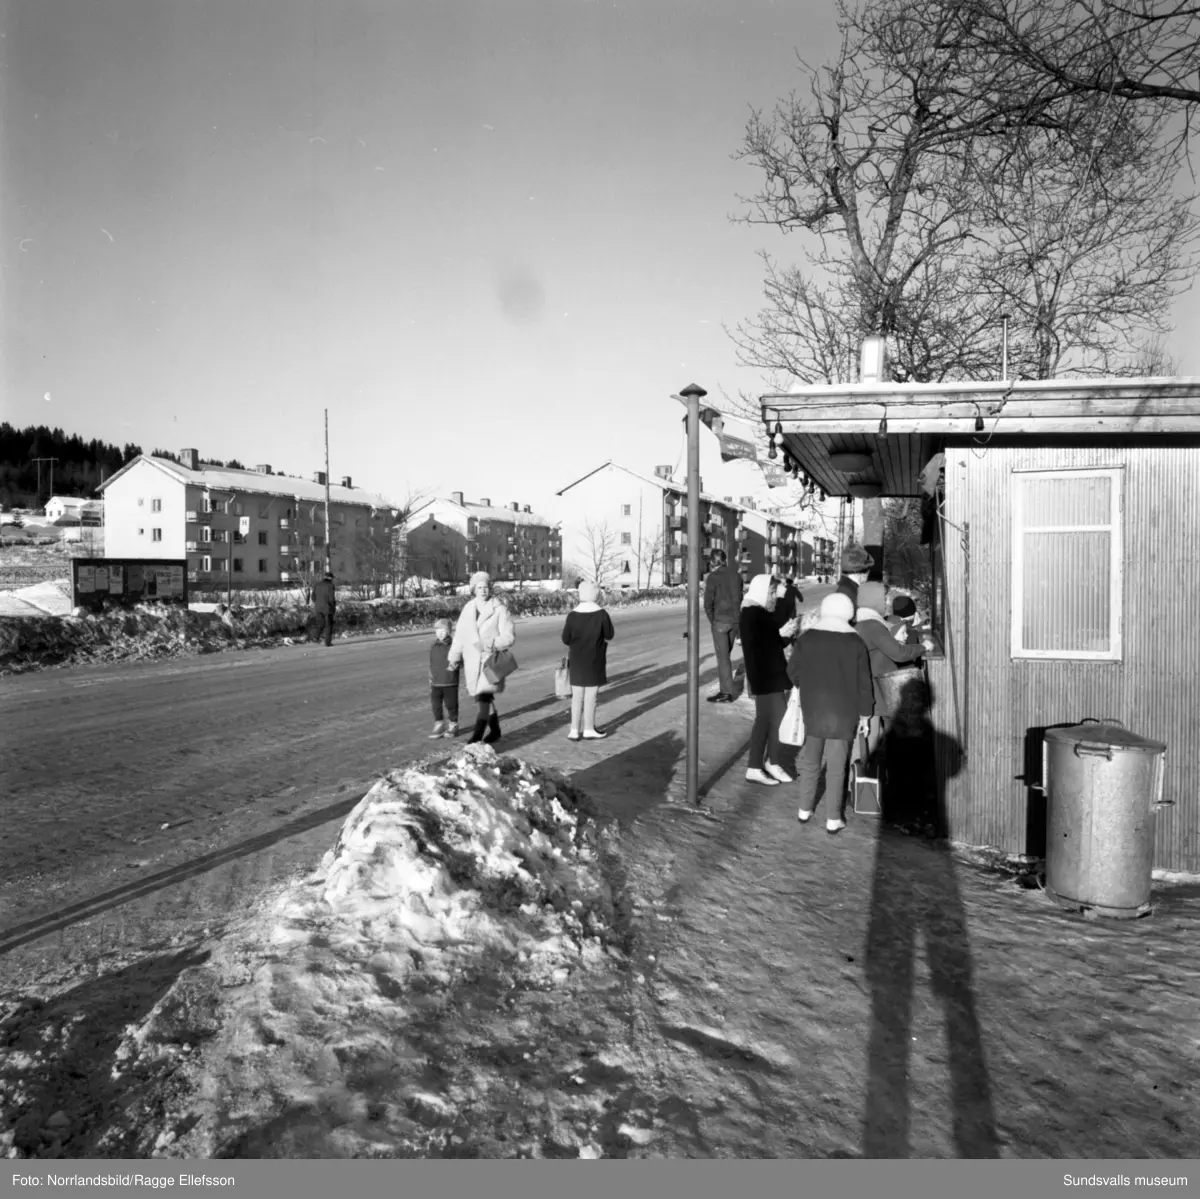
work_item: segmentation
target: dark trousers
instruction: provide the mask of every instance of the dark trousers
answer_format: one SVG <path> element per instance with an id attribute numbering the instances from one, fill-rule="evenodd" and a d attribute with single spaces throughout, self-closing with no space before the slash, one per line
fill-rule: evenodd
<path id="1" fill-rule="evenodd" d="M 822 739 L 808 735 L 797 757 L 798 802 L 800 810 L 812 812 L 816 803 L 816 795 L 822 764 L 825 766 L 826 819 L 839 819 L 843 816 L 848 761 L 852 742 L 848 740 Z"/>
<path id="2" fill-rule="evenodd" d="M 439 722 L 443 720 L 443 705 L 446 719 L 457 724 L 459 715 L 459 690 L 457 685 L 446 685 L 444 686 L 432 686 L 430 691 L 431 707 L 434 720 Z"/>
<path id="3" fill-rule="evenodd" d="M 726 694 L 733 694 L 733 673 L 731 659 L 731 652 L 736 641 L 737 629 L 722 629 L 713 624 L 712 631 L 714 647 L 717 659 L 719 676 L 719 692 Z"/>
<path id="4" fill-rule="evenodd" d="M 318 627 L 316 638 L 318 640 L 324 639 L 325 645 L 330 647 L 333 633 L 333 613 L 317 612 Z"/>
<path id="5" fill-rule="evenodd" d="M 761 769 L 767 761 L 780 766 L 779 757 L 780 748 L 779 729 L 786 710 L 787 693 L 781 692 L 754 695 L 755 709 L 755 719 L 750 738 L 748 768 Z"/>

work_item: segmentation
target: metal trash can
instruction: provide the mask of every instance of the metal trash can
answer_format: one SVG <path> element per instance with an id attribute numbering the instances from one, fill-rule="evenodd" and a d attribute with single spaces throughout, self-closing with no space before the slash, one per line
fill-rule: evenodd
<path id="1" fill-rule="evenodd" d="M 1129 732 L 1118 720 L 1088 721 L 1075 726 L 1046 729 L 1043 750 L 1043 783 L 1047 796 L 1046 892 L 1062 906 L 1071 909 L 1090 909 L 1101 915 L 1119 918 L 1135 918 L 1150 912 L 1156 810 L 1161 804 L 1165 744 Z"/>

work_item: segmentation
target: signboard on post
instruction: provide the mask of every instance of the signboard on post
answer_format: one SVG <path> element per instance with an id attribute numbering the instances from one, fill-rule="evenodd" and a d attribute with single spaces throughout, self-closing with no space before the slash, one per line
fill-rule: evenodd
<path id="1" fill-rule="evenodd" d="M 72 562 L 73 605 L 94 609 L 113 604 L 129 606 L 142 602 L 165 602 L 188 605 L 187 560 L 107 559 L 77 559 Z"/>

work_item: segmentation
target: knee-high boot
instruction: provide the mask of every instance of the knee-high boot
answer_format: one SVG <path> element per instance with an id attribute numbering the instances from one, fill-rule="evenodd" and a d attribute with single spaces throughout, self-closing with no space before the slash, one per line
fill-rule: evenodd
<path id="1" fill-rule="evenodd" d="M 499 740 L 501 736 L 501 730 L 497 712 L 493 708 L 492 712 L 487 721 L 487 734 L 483 739 L 485 743 L 493 743 Z"/>
<path id="2" fill-rule="evenodd" d="M 490 724 L 487 718 L 477 717 L 472 733 L 468 740 L 468 744 L 478 743 L 484 739 L 484 734 Z"/>

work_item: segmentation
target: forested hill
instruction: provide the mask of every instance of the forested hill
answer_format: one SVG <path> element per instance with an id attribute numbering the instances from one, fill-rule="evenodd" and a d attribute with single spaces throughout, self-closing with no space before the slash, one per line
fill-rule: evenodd
<path id="1" fill-rule="evenodd" d="M 98 485 L 144 451 L 132 442 L 120 447 L 95 439 L 86 442 L 77 435 L 68 435 L 60 428 L 37 426 L 17 429 L 6 422 L 0 422 L 0 503 L 3 507 L 40 508 L 52 495 L 96 498 Z M 179 461 L 177 454 L 157 448 L 149 452 L 156 456 Z M 206 465 L 242 468 L 233 458 L 228 463 L 205 459 Z M 38 458 L 57 460 L 41 462 L 40 494 Z"/>
<path id="2" fill-rule="evenodd" d="M 18 507 L 36 508 L 44 505 L 51 494 L 94 498 L 97 485 L 143 451 L 139 446 L 128 442 L 123 448 L 98 440 L 85 441 L 77 435 L 68 435 L 61 429 L 35 425 L 20 430 L 3 421 L 0 425 L 0 501 L 5 508 Z M 40 463 L 40 496 L 37 458 L 54 458 L 58 461 Z M 53 469 L 53 494 L 51 490 L 51 465 Z"/>

